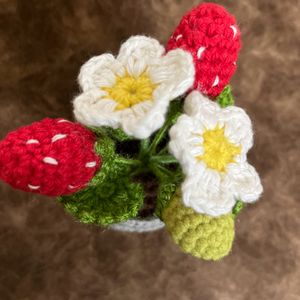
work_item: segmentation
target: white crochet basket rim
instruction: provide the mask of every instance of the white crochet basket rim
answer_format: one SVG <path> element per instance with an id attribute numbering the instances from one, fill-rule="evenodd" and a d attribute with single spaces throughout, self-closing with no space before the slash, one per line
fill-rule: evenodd
<path id="1" fill-rule="evenodd" d="M 112 224 L 112 225 L 108 227 L 113 230 L 127 232 L 140 232 L 138 233 L 146 232 L 150 232 L 155 231 L 161 229 L 165 226 L 165 223 L 160 220 L 159 218 L 155 217 L 150 217 L 148 218 L 143 219 L 139 219 L 137 218 L 128 220 L 123 222 Z"/>

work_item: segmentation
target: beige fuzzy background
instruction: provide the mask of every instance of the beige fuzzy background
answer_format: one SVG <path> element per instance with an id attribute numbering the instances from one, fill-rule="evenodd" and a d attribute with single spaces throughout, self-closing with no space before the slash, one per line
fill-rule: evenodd
<path id="1" fill-rule="evenodd" d="M 220 262 L 214 263 L 201 261 L 181 253 L 171 241 L 164 230 L 147 234 L 129 234 L 102 230 L 96 227 L 83 225 L 75 221 L 52 199 L 16 191 L 4 184 L 0 183 L 0 300 L 41 300 L 46 299 L 95 300 L 121 299 L 138 300 L 156 299 L 169 300 L 265 300 L 300 300 L 300 252 L 299 157 L 300 115 L 299 100 L 300 3 L 296 0 L 224 0 L 217 2 L 224 5 L 236 16 L 243 35 L 243 48 L 239 59 L 238 70 L 232 81 L 237 104 L 247 110 L 255 125 L 255 148 L 251 151 L 249 160 L 256 166 L 261 175 L 265 190 L 261 201 L 242 212 L 237 221 L 235 243 L 231 255 Z M 0 0 L 0 139 L 9 131 L 45 117 L 72 117 L 70 100 L 78 91 L 76 77 L 81 64 L 93 55 L 108 51 L 116 53 L 121 41 L 134 34 L 149 34 L 165 42 L 185 12 L 199 2 L 191 0 Z"/>

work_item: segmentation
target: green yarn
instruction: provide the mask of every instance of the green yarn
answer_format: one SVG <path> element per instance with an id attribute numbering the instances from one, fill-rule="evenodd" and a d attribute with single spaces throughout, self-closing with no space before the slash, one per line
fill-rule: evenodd
<path id="1" fill-rule="evenodd" d="M 122 142 L 130 140 L 133 140 L 134 138 L 126 134 L 121 128 L 114 129 L 110 127 L 104 126 L 102 127 L 89 127 L 89 129 L 93 131 L 96 135 L 103 136 L 107 136 L 116 141 Z"/>
<path id="2" fill-rule="evenodd" d="M 97 224 L 105 226 L 111 224 L 127 220 L 131 218 L 136 217 L 143 203 L 144 196 L 142 186 L 136 183 L 131 183 L 127 180 L 120 180 L 120 179 L 113 183 L 111 182 L 106 182 L 96 187 L 90 187 L 81 192 L 75 194 L 71 196 L 67 196 L 60 198 L 61 203 L 64 205 L 66 210 L 84 223 Z"/>
<path id="3" fill-rule="evenodd" d="M 59 200 L 69 212 L 79 219 L 83 223 L 97 224 L 106 226 L 110 224 L 127 220 L 136 217 L 143 205 L 145 196 L 142 184 L 134 182 L 133 178 L 138 177 L 144 173 L 152 173 L 159 183 L 155 213 L 159 217 L 165 215 L 171 206 L 169 204 L 176 190 L 184 178 L 182 171 L 176 159 L 168 153 L 167 142 L 168 144 L 168 131 L 182 113 L 183 107 L 183 101 L 180 97 L 179 99 L 171 101 L 165 124 L 152 137 L 139 141 L 139 152 L 132 158 L 132 153 L 128 153 L 128 157 L 116 153 L 116 142 L 121 149 L 124 142 L 133 141 L 133 138 L 124 133 L 122 129 L 113 129 L 108 127 L 90 128 L 97 136 L 98 140 L 95 146 L 95 150 L 102 158 L 103 163 L 101 169 L 94 177 L 86 188 L 72 195 L 59 198 Z M 234 104 L 230 86 L 226 86 L 223 91 L 217 99 L 218 103 L 223 107 Z M 242 203 L 238 202 L 233 210 L 233 216 L 236 216 L 243 207 Z M 190 223 L 194 226 L 196 223 Z"/>
<path id="4" fill-rule="evenodd" d="M 77 218 L 84 223 L 97 224 L 106 226 L 113 223 L 124 221 L 137 216 L 143 205 L 145 195 L 142 185 L 133 181 L 134 177 L 140 174 L 150 172 L 161 182 L 165 182 L 175 190 L 176 186 L 175 181 L 178 181 L 178 172 L 169 169 L 169 164 L 179 164 L 172 156 L 165 154 L 157 155 L 157 149 L 161 143 L 166 143 L 166 137 L 169 129 L 181 113 L 182 107 L 182 100 L 174 100 L 171 104 L 167 115 L 167 119 L 164 125 L 151 140 L 150 138 L 140 142 L 140 150 L 137 157 L 122 156 L 116 153 L 116 142 L 120 148 L 122 143 L 133 139 L 124 133 L 121 129 L 114 129 L 107 127 L 89 127 L 97 135 L 98 140 L 95 146 L 95 150 L 102 158 L 103 163 L 100 170 L 94 177 L 86 188 L 72 195 L 59 198 L 59 201 L 64 205 L 65 209 Z M 165 189 L 163 195 L 167 194 Z"/>
<path id="5" fill-rule="evenodd" d="M 196 257 L 208 260 L 219 260 L 228 254 L 231 249 L 234 237 L 234 220 L 232 214 L 229 214 L 218 217 L 213 217 L 206 215 L 197 213 L 192 209 L 184 206 L 181 201 L 181 196 L 177 191 L 169 204 L 162 213 L 162 218 L 166 225 L 166 227 L 175 243 L 178 244 L 182 251 L 190 254 Z"/>
<path id="6" fill-rule="evenodd" d="M 237 216 L 245 206 L 245 204 L 243 202 L 239 200 L 239 202 L 238 200 L 232 210 L 232 213 L 235 218 L 237 217 Z"/>
<path id="7" fill-rule="evenodd" d="M 156 203 L 155 214 L 157 217 L 162 218 L 162 214 L 165 208 L 168 204 L 172 198 L 175 192 L 178 187 L 176 183 L 172 182 L 161 182 L 158 190 L 157 201 Z"/>
<path id="8" fill-rule="evenodd" d="M 175 124 L 178 118 L 182 113 L 183 107 L 183 102 L 181 98 L 177 98 L 179 99 L 173 100 L 170 104 L 170 105 L 166 120 L 164 124 L 158 131 L 155 135 L 149 147 L 148 153 L 151 155 L 155 154 L 158 147 L 162 142 L 166 143 L 166 140 L 168 136 L 168 130 L 169 130 L 171 126 Z"/>
<path id="9" fill-rule="evenodd" d="M 63 204 L 67 211 L 84 223 L 92 223 L 106 226 L 107 225 L 127 220 L 136 216 L 143 204 L 144 194 L 141 184 L 131 182 L 129 174 L 131 166 L 126 158 L 121 159 L 115 152 L 115 144 L 108 136 L 101 136 L 95 147 L 97 153 L 101 155 L 103 162 L 101 169 L 92 180 L 87 188 L 72 195 L 59 198 L 59 201 Z"/>
<path id="10" fill-rule="evenodd" d="M 223 90 L 221 94 L 217 97 L 217 101 L 219 105 L 223 108 L 229 106 L 234 105 L 234 99 L 232 93 L 231 86 L 229 85 L 227 85 Z"/>

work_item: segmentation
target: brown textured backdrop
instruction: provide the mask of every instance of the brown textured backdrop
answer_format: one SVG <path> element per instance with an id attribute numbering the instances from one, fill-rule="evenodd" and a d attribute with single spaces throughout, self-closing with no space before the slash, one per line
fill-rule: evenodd
<path id="1" fill-rule="evenodd" d="M 153 299 L 174 300 L 252 299 L 293 300 L 300 299 L 300 263 L 299 178 L 296 171 L 299 166 L 299 48 L 300 15 L 299 0 L 274 1 L 270 0 L 224 0 L 218 2 L 225 5 L 236 17 L 242 31 L 244 44 L 239 61 L 239 68 L 232 82 L 237 104 L 247 110 L 255 124 L 256 144 L 250 155 L 250 160 L 260 172 L 265 190 L 264 195 L 260 202 L 244 211 L 238 218 L 235 243 L 232 254 L 221 262 L 216 263 L 204 262 L 182 254 L 164 231 L 141 235 L 105 231 L 75 222 L 54 200 L 16 191 L 4 184 L 0 183 L 0 300 L 19 300 L 68 299 L 73 300 L 106 299 Z M 184 12 L 199 2 L 195 0 L 60 0 L 45 1 L 37 0 L 0 0 L 0 138 L 4 137 L 6 132 L 44 117 L 72 117 L 70 100 L 77 92 L 76 78 L 80 65 L 91 56 L 108 51 L 117 52 L 120 42 L 131 35 L 142 33 L 152 35 L 165 42 Z"/>

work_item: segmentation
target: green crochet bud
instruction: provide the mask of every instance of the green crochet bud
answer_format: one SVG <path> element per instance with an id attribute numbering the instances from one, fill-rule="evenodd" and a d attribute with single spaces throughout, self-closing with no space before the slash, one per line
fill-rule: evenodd
<path id="1" fill-rule="evenodd" d="M 164 210 L 162 214 L 162 218 L 166 225 L 166 227 L 175 243 L 179 245 L 183 252 L 188 253 L 196 257 L 208 260 L 218 260 L 227 255 L 231 249 L 234 237 L 234 223 L 233 214 L 229 214 L 218 217 L 213 217 L 206 215 L 196 213 L 193 209 L 184 206 L 181 200 L 181 195 L 176 192 L 169 204 Z"/>

